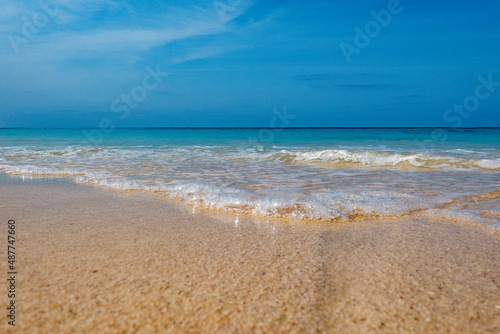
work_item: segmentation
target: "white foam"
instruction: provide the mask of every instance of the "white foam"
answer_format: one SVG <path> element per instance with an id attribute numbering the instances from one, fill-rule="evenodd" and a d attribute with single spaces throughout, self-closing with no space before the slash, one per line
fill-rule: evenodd
<path id="1" fill-rule="evenodd" d="M 85 175 L 85 172 L 77 170 L 63 169 L 56 169 L 49 167 L 28 165 L 22 166 L 13 166 L 3 164 L 5 165 L 0 165 L 0 170 L 14 175 L 20 175 L 43 176 L 74 176 Z"/>
<path id="2" fill-rule="evenodd" d="M 342 216 L 339 212 L 332 208 L 330 208 L 314 196 L 304 191 L 296 189 L 284 189 L 282 190 L 274 191 L 258 202 L 252 212 L 265 216 L 283 217 L 297 219 L 324 219 L 328 220 L 340 218 Z"/>
<path id="3" fill-rule="evenodd" d="M 416 208 L 430 206 L 436 198 L 424 200 L 416 196 L 391 191 L 348 189 L 334 192 L 328 191 L 312 194 L 299 189 L 284 189 L 271 191 L 264 196 L 245 190 L 227 187 L 220 187 L 207 182 L 189 182 L 176 185 L 168 188 L 168 193 L 172 196 L 183 200 L 192 205 L 199 205 L 218 210 L 258 214 L 256 215 L 296 219 L 323 220 L 330 220 L 347 219 L 351 215 L 366 215 L 387 216 L 405 214 Z"/>
<path id="4" fill-rule="evenodd" d="M 499 170 L 500 168 L 500 159 L 492 160 L 482 159 L 475 162 L 476 165 L 482 168 L 492 170 Z"/>
<path id="5" fill-rule="evenodd" d="M 434 186 L 421 172 L 377 171 L 378 174 L 359 169 L 389 169 L 446 170 L 456 168 L 467 170 L 485 169 L 490 172 L 500 170 L 500 160 L 479 160 L 423 154 L 410 154 L 369 151 L 351 151 L 343 149 L 321 150 L 287 150 L 282 147 L 268 147 L 262 152 L 247 147 L 242 149 L 233 147 L 187 146 L 100 147 L 96 148 L 74 145 L 47 149 L 24 147 L 0 147 L 1 160 L 0 170 L 11 174 L 54 177 L 58 176 L 69 177 L 79 182 L 125 190 L 133 189 L 165 192 L 188 203 L 218 210 L 299 219 L 345 219 L 351 215 L 369 215 L 386 216 L 404 214 L 416 209 L 432 207 L 436 203 L 444 202 L 443 198 L 427 194 L 426 189 Z M 444 181 L 437 171 L 431 179 L 443 185 L 435 186 L 432 192 L 438 193 L 461 192 L 463 187 L 457 180 L 446 175 Z M 480 183 L 469 182 L 469 175 L 461 178 L 468 182 L 465 193 L 491 185 L 489 174 L 485 172 L 473 174 Z M 377 185 L 378 189 L 363 185 Z M 188 180 L 205 180 L 194 183 Z"/>
<path id="6" fill-rule="evenodd" d="M 334 168 L 395 168 L 423 170 L 428 169 L 476 169 L 480 168 L 492 170 L 500 170 L 500 159 L 494 160 L 482 159 L 482 160 L 449 156 L 443 156 L 418 153 L 405 154 L 401 153 L 370 151 L 352 151 L 341 149 L 331 149 L 329 150 L 299 151 L 283 150 L 273 153 L 244 152 L 244 154 L 240 154 L 240 158 L 244 159 L 259 160 L 276 160 L 284 162 L 301 163 Z"/>
<path id="7" fill-rule="evenodd" d="M 183 200 L 190 204 L 202 205 L 208 208 L 217 209 L 225 211 L 234 211 L 243 212 L 247 211 L 251 208 L 255 207 L 256 203 L 260 200 L 261 196 L 250 191 L 228 187 L 219 187 L 208 182 L 184 182 L 174 186 L 167 188 L 171 196 L 182 199 Z"/>
<path id="8" fill-rule="evenodd" d="M 415 209 L 428 207 L 433 205 L 433 203 L 443 201 L 443 198 L 428 198 L 425 201 L 422 197 L 393 191 L 383 190 L 367 189 L 362 187 L 360 188 L 348 188 L 340 191 L 319 193 L 315 195 L 331 207 L 335 207 L 337 211 L 342 212 L 348 215 L 355 214 L 361 214 L 381 216 L 388 216 L 405 214 Z"/>

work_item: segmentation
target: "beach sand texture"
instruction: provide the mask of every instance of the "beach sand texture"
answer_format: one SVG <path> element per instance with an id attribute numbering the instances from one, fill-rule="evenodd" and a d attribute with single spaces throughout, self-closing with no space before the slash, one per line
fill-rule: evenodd
<path id="1" fill-rule="evenodd" d="M 8 326 L 5 315 L 0 323 L 0 333 L 448 333 L 500 333 L 500 238 L 476 226 L 420 217 L 341 224 L 320 224 L 267 220 L 254 217 L 211 214 L 143 193 L 127 194 L 112 190 L 79 185 L 67 180 L 13 180 L 0 183 L 1 241 L 1 258 L 6 259 L 7 219 L 16 219 L 18 282 L 16 329 Z M 2 293 L 2 306 L 8 302 L 6 293 Z M 7 263 L 5 259 L 1 267 L 5 277 Z"/>

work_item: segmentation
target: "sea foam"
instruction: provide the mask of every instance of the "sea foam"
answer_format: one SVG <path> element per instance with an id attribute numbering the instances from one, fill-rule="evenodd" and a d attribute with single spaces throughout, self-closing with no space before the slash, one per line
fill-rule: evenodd
<path id="1" fill-rule="evenodd" d="M 209 134 L 205 142 L 197 138 L 207 133 L 202 131 L 184 134 L 196 137 L 189 145 L 176 131 L 171 137 L 147 139 L 151 135 L 160 136 L 163 132 L 143 132 L 140 140 L 136 138 L 136 132 L 117 130 L 117 138 L 106 145 L 88 145 L 68 141 L 66 132 L 56 139 L 48 140 L 37 132 L 30 141 L 9 140 L 0 149 L 0 171 L 17 175 L 40 177 L 69 177 L 79 182 L 122 190 L 134 190 L 159 192 L 190 204 L 220 211 L 292 219 L 325 220 L 348 220 L 358 216 L 385 217 L 423 211 L 455 198 L 483 191 L 494 191 L 499 183 L 500 152 L 492 142 L 484 148 L 474 143 L 463 144 L 459 142 L 444 145 L 442 149 L 421 149 L 414 143 L 396 138 L 391 142 L 381 137 L 379 141 L 357 141 L 348 136 L 339 144 L 328 144 L 337 141 L 325 135 L 336 131 L 305 130 L 297 142 L 255 143 L 241 139 L 240 132 L 223 131 Z M 356 134 L 365 136 L 365 129 Z M 209 136 L 220 136 L 215 141 Z M 226 138 L 229 132 L 234 140 Z M 372 134 L 378 136 L 381 129 Z"/>

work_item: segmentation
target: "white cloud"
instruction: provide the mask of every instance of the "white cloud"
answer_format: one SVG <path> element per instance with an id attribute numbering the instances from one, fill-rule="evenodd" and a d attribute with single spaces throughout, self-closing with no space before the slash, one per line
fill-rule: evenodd
<path id="1" fill-rule="evenodd" d="M 144 66 L 139 64 L 150 56 L 151 49 L 170 43 L 200 36 L 221 34 L 232 30 L 230 21 L 249 8 L 250 2 L 230 11 L 221 19 L 211 2 L 197 7 L 159 7 L 157 11 L 149 10 L 142 12 L 131 7 L 119 7 L 114 1 L 71 1 L 70 7 L 61 8 L 51 24 L 40 28 L 37 34 L 29 38 L 27 44 L 20 44 L 18 54 L 14 53 L 5 33 L 0 35 L 4 42 L 0 46 L 0 89 L 5 97 L 12 95 L 27 96 L 36 103 L 34 91 L 45 100 L 50 101 L 50 97 L 54 99 L 54 105 L 63 106 L 70 105 L 67 101 L 77 99 L 75 91 L 84 91 L 94 97 L 84 97 L 91 102 L 96 100 L 108 101 L 105 97 L 97 98 L 103 92 L 113 96 L 129 83 L 141 77 Z M 195 46 L 188 42 L 184 56 L 179 56 L 179 52 L 158 56 L 152 61 L 164 64 L 213 57 L 243 46 L 226 41 L 226 42 Z M 22 16 L 30 17 L 38 8 L 26 6 L 24 2 L 7 1 L 0 6 L 0 28 L 4 25 L 9 28 L 3 32 L 16 32 L 20 37 L 21 33 Z M 95 21 L 95 14 L 106 14 L 110 10 L 119 12 L 115 21 L 103 22 Z M 78 100 L 82 105 L 87 102 Z"/>
<path id="2" fill-rule="evenodd" d="M 220 8 L 212 3 L 203 7 L 193 7 L 187 8 L 173 7 L 163 8 L 155 14 L 143 14 L 133 13 L 133 9 L 129 5 L 125 5 L 109 0 L 93 0 L 89 1 L 77 0 L 60 5 L 56 16 L 50 18 L 62 25 L 55 28 L 51 21 L 50 29 L 43 26 L 37 29 L 36 35 L 29 37 L 29 52 L 35 55 L 39 51 L 44 51 L 48 47 L 59 52 L 69 51 L 68 57 L 74 51 L 78 50 L 104 52 L 135 51 L 146 51 L 173 41 L 199 36 L 220 33 L 228 30 L 227 22 L 242 14 L 251 4 L 247 1 L 232 0 L 227 2 L 235 5 L 231 7 L 223 7 L 226 11 L 221 13 Z M 30 18 L 38 11 L 42 10 L 38 7 L 28 7 L 24 2 L 8 1 L 0 7 L 0 26 L 10 26 L 5 35 L 24 37 L 22 30 L 25 21 L 20 18 Z M 92 15 L 97 12 L 123 9 L 124 5 L 129 14 L 128 22 L 85 22 L 86 15 Z M 71 23 L 80 28 L 72 29 Z M 19 43 L 19 48 L 25 46 Z"/>

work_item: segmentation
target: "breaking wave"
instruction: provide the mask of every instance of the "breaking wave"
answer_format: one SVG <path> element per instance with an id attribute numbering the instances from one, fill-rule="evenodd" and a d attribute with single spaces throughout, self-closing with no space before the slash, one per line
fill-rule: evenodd
<path id="1" fill-rule="evenodd" d="M 401 151 L 397 147 L 386 153 L 383 148 L 354 146 L 346 149 L 307 149 L 302 146 L 242 146 L 226 143 L 217 146 L 171 145 L 105 146 L 65 145 L 0 147 L 0 172 L 32 177 L 67 177 L 79 182 L 124 190 L 133 190 L 157 192 L 193 205 L 219 211 L 291 219 L 335 221 L 346 221 L 362 217 L 385 217 L 406 215 L 416 211 L 432 210 L 439 204 L 464 195 L 498 189 L 500 162 L 498 149 L 468 150 L 459 149 L 421 152 Z M 440 211 L 449 217 L 451 213 Z M 464 215 L 470 221 L 472 216 Z"/>
<path id="2" fill-rule="evenodd" d="M 330 150 L 298 151 L 282 150 L 276 153 L 268 154 L 266 158 L 280 161 L 286 163 L 301 163 L 313 165 L 325 168 L 389 168 L 407 170 L 424 170 L 463 169 L 471 169 L 500 170 L 500 159 L 475 159 L 446 156 L 441 156 L 419 153 L 410 154 L 400 153 L 368 151 L 353 151 L 338 149 Z"/>
<path id="3" fill-rule="evenodd" d="M 367 187 L 353 187 L 336 190 L 322 190 L 311 193 L 300 189 L 268 189 L 264 194 L 233 187 L 222 187 L 206 181 L 186 182 L 177 182 L 171 185 L 149 185 L 138 180 L 128 179 L 104 172 L 86 172 L 82 170 L 71 170 L 67 169 L 55 170 L 45 167 L 28 166 L 20 167 L 16 166 L 0 165 L 0 172 L 33 177 L 68 177 L 78 182 L 107 187 L 119 190 L 133 190 L 159 193 L 169 197 L 179 199 L 188 204 L 208 209 L 231 213 L 244 214 L 251 214 L 265 217 L 282 218 L 298 220 L 333 221 L 347 221 L 361 217 L 394 217 L 431 209 L 450 200 L 450 196 L 420 196 L 387 189 L 374 189 Z M 453 213 L 445 215 L 453 217 Z M 441 214 L 448 212 L 440 210 Z"/>

